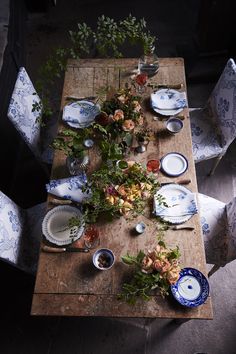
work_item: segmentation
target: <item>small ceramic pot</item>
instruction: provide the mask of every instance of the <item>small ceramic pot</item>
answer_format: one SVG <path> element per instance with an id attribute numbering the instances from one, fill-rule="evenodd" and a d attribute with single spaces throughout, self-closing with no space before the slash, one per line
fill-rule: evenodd
<path id="1" fill-rule="evenodd" d="M 115 257 L 113 253 L 110 249 L 102 248 L 100 249 L 98 249 L 93 255 L 93 263 L 96 268 L 100 270 L 106 270 L 111 269 L 114 264 L 115 260 Z"/>
<path id="2" fill-rule="evenodd" d="M 169 133 L 174 134 L 175 134 L 181 131 L 183 127 L 183 121 L 178 118 L 169 118 L 166 123 L 166 129 L 167 129 Z"/>

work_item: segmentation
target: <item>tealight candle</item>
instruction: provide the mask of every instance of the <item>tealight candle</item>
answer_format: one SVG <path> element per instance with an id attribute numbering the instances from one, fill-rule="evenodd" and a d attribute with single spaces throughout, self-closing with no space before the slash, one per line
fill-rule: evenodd
<path id="1" fill-rule="evenodd" d="M 146 226 L 144 222 L 139 222 L 141 223 L 138 223 L 135 227 L 136 232 L 139 234 L 145 233 L 144 232 L 146 228 Z"/>

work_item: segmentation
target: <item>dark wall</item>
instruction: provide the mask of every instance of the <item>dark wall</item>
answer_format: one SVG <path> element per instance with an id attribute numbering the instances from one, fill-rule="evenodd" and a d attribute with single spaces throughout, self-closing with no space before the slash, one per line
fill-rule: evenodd
<path id="1" fill-rule="evenodd" d="M 3 60 L 3 64 L 0 75 L 0 142 L 1 146 L 0 161 L 1 170 L 0 177 L 0 189 L 8 195 L 10 191 L 10 186 L 18 154 L 21 144 L 19 136 L 10 122 L 7 117 L 7 111 L 11 96 L 14 86 L 19 66 L 24 65 L 25 61 L 25 37 L 26 11 L 24 0 L 10 0 L 10 14 L 8 32 L 8 41 Z"/>

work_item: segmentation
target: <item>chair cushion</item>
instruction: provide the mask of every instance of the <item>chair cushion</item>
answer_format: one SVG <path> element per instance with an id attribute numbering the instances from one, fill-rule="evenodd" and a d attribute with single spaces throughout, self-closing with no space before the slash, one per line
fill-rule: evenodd
<path id="1" fill-rule="evenodd" d="M 205 109 L 193 109 L 190 113 L 191 125 L 192 139 L 194 160 L 197 162 L 216 157 L 223 153 L 223 149 L 221 145 L 221 141 L 220 137 L 217 133 L 217 130 L 213 122 L 209 116 L 209 111 Z"/>
<path id="2" fill-rule="evenodd" d="M 229 237 L 228 240 L 228 261 L 232 261 L 232 260 L 236 259 L 236 197 L 234 197 L 231 202 L 226 205 L 227 225 L 228 225 L 227 229 Z"/>
<path id="3" fill-rule="evenodd" d="M 23 232 L 25 216 L 24 210 L 20 209 L 11 199 L 7 197 L 4 193 L 0 192 L 0 258 L 18 267 L 20 259 L 20 253 L 21 241 Z"/>
<path id="4" fill-rule="evenodd" d="M 213 116 L 221 138 L 221 144 L 225 152 L 228 147 L 235 138 L 236 136 L 236 106 L 235 102 L 236 98 L 236 65 L 233 59 L 229 59 L 208 101 L 207 105 Z"/>
<path id="5" fill-rule="evenodd" d="M 8 116 L 11 121 L 36 156 L 40 156 L 41 152 L 40 141 L 40 120 L 42 113 L 42 106 L 41 101 L 35 90 L 33 85 L 25 69 L 26 68 L 21 67 L 19 71 L 18 75 L 13 92 L 8 110 Z M 36 104 L 38 109 L 33 110 Z"/>
<path id="6" fill-rule="evenodd" d="M 224 265 L 227 263 L 228 251 L 228 238 L 227 227 L 226 208 L 226 204 L 218 200 L 199 193 L 198 198 L 200 210 L 200 217 L 205 248 L 206 258 L 207 263 L 213 264 Z"/>

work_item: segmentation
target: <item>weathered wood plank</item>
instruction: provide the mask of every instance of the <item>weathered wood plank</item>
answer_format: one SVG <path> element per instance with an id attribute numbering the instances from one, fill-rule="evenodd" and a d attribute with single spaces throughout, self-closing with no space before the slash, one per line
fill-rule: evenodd
<path id="1" fill-rule="evenodd" d="M 199 319 L 212 319 L 211 307 L 209 306 L 211 299 L 209 298 L 202 306 L 192 309 L 184 308 L 177 303 L 174 299 L 165 300 L 158 296 L 152 298 L 149 302 L 139 301 L 134 305 L 130 305 L 119 300 L 117 300 L 117 295 L 86 295 L 80 296 L 72 294 L 73 295 L 53 294 L 35 294 L 33 300 L 32 311 L 32 315 L 55 316 L 92 316 L 115 317 L 129 317 L 138 318 L 142 317 L 153 318 Z M 50 308 L 48 305 L 50 302 Z"/>

